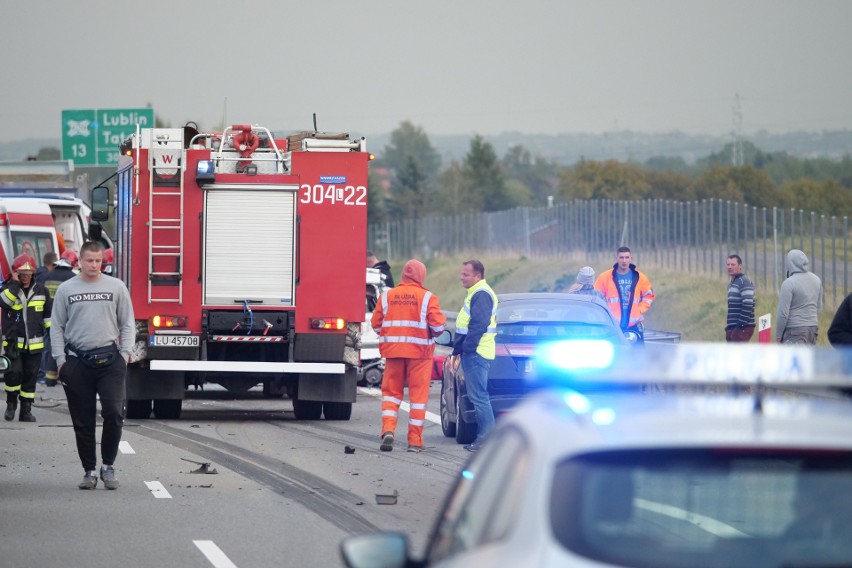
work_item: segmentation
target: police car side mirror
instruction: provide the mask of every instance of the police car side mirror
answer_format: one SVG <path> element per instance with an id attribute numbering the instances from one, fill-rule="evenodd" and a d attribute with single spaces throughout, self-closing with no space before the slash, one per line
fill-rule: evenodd
<path id="1" fill-rule="evenodd" d="M 449 347 L 453 345 L 452 337 L 452 333 L 448 330 L 444 330 L 439 336 L 435 338 L 435 344 Z"/>
<path id="2" fill-rule="evenodd" d="M 5 356 L 0 356 L 0 373 L 9 369 L 11 365 L 10 360 Z"/>
<path id="3" fill-rule="evenodd" d="M 370 568 L 378 566 L 393 568 L 403 568 L 409 565 L 408 541 L 406 536 L 400 533 L 392 532 L 369 534 L 350 536 L 343 540 L 340 546 L 340 551 L 347 568 Z"/>

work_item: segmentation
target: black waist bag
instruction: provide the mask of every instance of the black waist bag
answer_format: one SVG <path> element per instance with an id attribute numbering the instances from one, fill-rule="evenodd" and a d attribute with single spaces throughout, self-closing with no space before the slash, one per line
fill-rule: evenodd
<path id="1" fill-rule="evenodd" d="M 69 346 L 67 350 L 68 354 L 76 357 L 85 365 L 91 368 L 102 368 L 111 365 L 118 355 L 118 349 L 115 343 L 110 345 L 92 350 L 86 351 Z"/>

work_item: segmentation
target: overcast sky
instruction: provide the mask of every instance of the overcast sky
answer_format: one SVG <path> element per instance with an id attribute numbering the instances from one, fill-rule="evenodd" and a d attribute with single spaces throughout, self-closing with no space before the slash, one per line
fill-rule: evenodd
<path id="1" fill-rule="evenodd" d="M 810 1 L 475 0 L 255 1 L 187 0 L 128 2 L 110 0 L 4 1 L 0 19 L 0 70 L 0 140 L 61 137 L 61 113 L 63 109 L 130 108 L 152 105 L 157 116 L 176 127 L 191 119 L 207 130 L 223 122 L 250 122 L 278 130 L 310 129 L 316 112 L 319 130 L 368 134 L 389 132 L 407 119 L 431 134 L 495 134 L 506 131 L 536 133 L 636 131 L 723 134 L 733 129 L 735 96 L 739 94 L 743 133 L 852 128 L 852 1 Z"/>

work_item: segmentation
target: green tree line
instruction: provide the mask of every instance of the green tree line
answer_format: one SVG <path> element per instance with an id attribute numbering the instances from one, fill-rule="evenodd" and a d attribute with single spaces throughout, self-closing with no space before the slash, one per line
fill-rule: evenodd
<path id="1" fill-rule="evenodd" d="M 852 158 L 848 155 L 840 160 L 798 158 L 783 152 L 766 153 L 748 142 L 743 142 L 744 165 L 732 166 L 733 143 L 689 165 L 680 157 L 658 156 L 644 162 L 598 161 L 581 160 L 568 168 L 536 156 L 521 145 L 511 146 L 501 158 L 482 136 L 474 135 L 463 159 L 444 163 L 423 129 L 404 121 L 391 135 L 389 143 L 373 163 L 370 174 L 370 223 L 393 219 L 502 210 L 523 206 L 540 206 L 578 199 L 600 199 L 623 200 L 661 199 L 689 201 L 713 198 L 733 201 L 753 206 L 791 208 L 838 216 L 852 216 Z"/>

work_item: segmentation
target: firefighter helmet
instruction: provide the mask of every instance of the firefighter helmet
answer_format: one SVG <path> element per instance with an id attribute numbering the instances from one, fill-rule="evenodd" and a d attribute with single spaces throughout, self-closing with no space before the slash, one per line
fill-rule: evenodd
<path id="1" fill-rule="evenodd" d="M 78 266 L 78 256 L 72 249 L 67 249 L 61 254 L 60 258 L 65 260 L 69 263 L 71 268 L 74 268 Z"/>
<path id="2" fill-rule="evenodd" d="M 33 274 L 36 270 L 36 262 L 29 254 L 22 254 L 14 259 L 12 268 L 13 272 Z"/>

